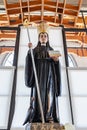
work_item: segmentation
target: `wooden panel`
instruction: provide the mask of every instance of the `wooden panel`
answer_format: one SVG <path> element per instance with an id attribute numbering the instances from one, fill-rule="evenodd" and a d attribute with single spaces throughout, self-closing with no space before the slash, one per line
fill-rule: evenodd
<path id="1" fill-rule="evenodd" d="M 78 7 L 80 6 L 69 5 L 71 4 L 66 4 L 65 7 L 67 9 L 74 10 L 78 11 Z"/>
<path id="2" fill-rule="evenodd" d="M 6 51 L 6 52 L 9 51 L 13 51 L 14 50 L 14 46 L 13 48 L 11 47 L 0 47 L 0 54 Z"/>
<path id="3" fill-rule="evenodd" d="M 30 22 L 38 21 L 41 20 L 41 16 L 30 16 Z"/>
<path id="4" fill-rule="evenodd" d="M 65 18 L 67 19 L 63 19 L 63 24 L 67 26 L 72 26 L 73 28 L 74 24 L 74 19 L 69 19 Z"/>
<path id="5" fill-rule="evenodd" d="M 64 3 L 58 3 L 58 8 L 64 8 Z"/>
<path id="6" fill-rule="evenodd" d="M 83 40 L 83 36 L 76 34 L 71 33 L 73 34 L 69 35 L 71 34 L 66 35 L 66 37 L 69 41 L 69 39 L 73 41 L 74 39 L 74 41 L 77 40 L 82 41 Z M 84 43 L 87 43 L 87 36 L 85 34 L 84 39 Z"/>
<path id="7" fill-rule="evenodd" d="M 7 6 L 7 9 L 18 8 L 20 7 L 20 3 L 13 3 L 11 4 L 7 4 L 6 8 Z"/>
<path id="8" fill-rule="evenodd" d="M 72 53 L 70 52 L 72 52 L 80 56 L 87 56 L 87 49 L 79 48 L 73 48 L 75 49 L 71 48 L 73 49 L 68 48 L 68 52 Z"/>
<path id="9" fill-rule="evenodd" d="M 21 3 L 22 7 L 24 7 L 28 6 L 28 2 L 23 2 Z"/>
<path id="10" fill-rule="evenodd" d="M 17 25 L 23 22 L 19 19 L 20 20 L 10 20 L 10 24 L 11 26 L 15 24 L 16 25 Z"/>
<path id="11" fill-rule="evenodd" d="M 64 12 L 65 16 L 66 14 L 69 15 L 73 16 L 77 16 L 77 12 L 75 12 L 72 10 L 65 10 Z"/>
<path id="12" fill-rule="evenodd" d="M 13 9 L 11 10 L 7 10 L 7 14 L 9 15 L 13 14 L 17 14 L 21 13 L 21 10 L 19 9 Z"/>
<path id="13" fill-rule="evenodd" d="M 48 22 L 53 22 L 53 24 L 55 23 L 55 24 L 57 24 L 57 22 L 63 24 L 66 27 L 67 26 L 71 27 L 71 26 L 75 27 L 75 25 L 76 25 L 76 27 L 79 27 L 76 25 L 76 23 L 78 19 L 78 14 L 80 9 L 80 10 L 81 4 L 82 3 L 82 0 L 79 0 L 77 1 L 77 5 L 76 6 L 69 3 L 67 3 L 67 1 L 65 0 L 63 2 L 60 2 L 60 1 L 44 0 L 43 2 L 42 0 L 22 1 L 22 0 L 18 0 L 15 4 L 14 2 L 12 4 L 8 3 L 8 1 L 7 0 L 4 0 L 5 6 L 6 7 L 7 19 L 8 19 L 8 23 L 9 23 L 9 25 L 15 24 L 14 25 L 18 23 L 19 24 L 23 23 L 25 16 L 26 16 L 26 13 L 28 15 L 29 21 L 33 22 L 33 21 L 36 21 L 36 18 L 38 22 L 44 21 L 44 20 Z M 11 17 L 15 17 L 11 15 L 17 15 L 17 14 L 20 14 L 21 17 L 21 20 L 18 20 L 18 22 L 17 22 L 17 19 L 16 22 L 14 22 L 12 23 Z M 35 15 L 33 15 L 34 17 L 32 17 L 30 16 L 32 12 L 33 13 L 34 11 Z M 74 20 L 73 21 L 70 21 L 70 17 L 72 16 Z M 49 15 L 49 17 L 47 17 L 45 15 Z M 38 16 L 35 16 L 37 14 Z M 35 17 L 35 20 L 34 20 L 34 17 Z M 65 16 L 67 16 L 67 18 Z M 30 19 L 30 17 L 32 18 Z M 67 18 L 69 18 L 69 20 Z M 39 15 L 38 14 L 39 14 Z M 58 18 L 57 17 L 58 17 Z M 33 20 L 33 21 L 32 21 Z"/>
<path id="14" fill-rule="evenodd" d="M 3 15 L 5 14 L 1 15 L 0 16 L 0 20 L 5 21 L 7 21 L 7 15 Z"/>
<path id="15" fill-rule="evenodd" d="M 54 22 L 55 18 L 54 17 L 44 16 L 44 20 L 50 22 Z"/>
<path id="16" fill-rule="evenodd" d="M 63 9 L 62 8 L 58 8 L 57 11 L 58 14 L 63 14 Z"/>
<path id="17" fill-rule="evenodd" d="M 28 10 L 32 11 L 36 11 L 41 10 L 41 6 L 38 6 L 34 7 L 30 7 L 30 9 Z"/>
<path id="18" fill-rule="evenodd" d="M 44 10 L 52 12 L 55 12 L 56 10 L 56 8 L 48 7 L 49 6 L 44 6 Z"/>
<path id="19" fill-rule="evenodd" d="M 34 0 L 36 1 L 29 1 L 29 6 L 31 6 L 35 5 L 35 6 L 39 4 L 41 4 L 41 0 L 36 0 L 38 1 Z"/>
<path id="20" fill-rule="evenodd" d="M 51 1 L 47 0 L 45 0 L 44 3 L 45 4 L 51 6 L 56 6 L 56 2 Z"/>
<path id="21" fill-rule="evenodd" d="M 0 37 L 1 39 L 6 38 L 7 39 L 8 38 L 9 39 L 16 38 L 16 34 L 2 34 L 4 33 L 0 34 Z"/>

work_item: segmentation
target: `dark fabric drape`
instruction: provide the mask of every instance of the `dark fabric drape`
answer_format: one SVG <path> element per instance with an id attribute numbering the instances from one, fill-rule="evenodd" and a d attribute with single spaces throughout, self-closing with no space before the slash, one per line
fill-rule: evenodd
<path id="1" fill-rule="evenodd" d="M 37 74 L 39 85 L 40 92 L 42 104 L 44 115 L 45 120 L 47 123 L 49 119 L 55 121 L 53 122 L 58 122 L 58 118 L 56 114 L 57 113 L 56 104 L 56 96 L 57 98 L 60 94 L 60 72 L 59 61 L 54 61 L 49 57 L 48 52 L 49 50 L 53 50 L 49 45 L 45 46 L 41 46 L 39 43 L 36 48 L 33 49 L 33 53 L 36 67 Z M 32 61 L 31 57 L 30 50 L 29 50 L 26 57 L 25 74 L 25 83 L 27 87 L 32 87 L 30 88 L 35 89 L 33 96 L 33 100 L 32 101 L 34 105 L 33 104 L 34 110 L 34 115 L 32 121 L 33 122 L 41 122 L 41 117 L 37 94 L 36 87 L 35 79 L 33 69 Z M 30 123 L 30 118 L 29 121 Z"/>

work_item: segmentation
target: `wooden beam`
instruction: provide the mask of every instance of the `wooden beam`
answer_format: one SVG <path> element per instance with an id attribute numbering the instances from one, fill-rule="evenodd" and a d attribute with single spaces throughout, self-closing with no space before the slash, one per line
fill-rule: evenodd
<path id="1" fill-rule="evenodd" d="M 78 35 L 73 34 L 75 35 L 70 34 L 72 35 L 68 34 L 67 36 L 66 34 L 66 39 L 69 40 L 75 41 L 76 40 L 83 42 L 87 44 L 87 35 L 86 35 L 83 37 L 84 36 Z M 83 39 L 84 38 L 84 41 Z"/>
<path id="2" fill-rule="evenodd" d="M 10 34 L 0 33 L 0 39 L 11 39 L 16 38 L 16 34 Z"/>

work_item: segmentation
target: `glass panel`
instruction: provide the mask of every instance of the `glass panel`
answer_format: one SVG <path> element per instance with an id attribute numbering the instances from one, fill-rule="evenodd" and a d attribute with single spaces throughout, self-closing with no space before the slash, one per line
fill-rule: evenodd
<path id="1" fill-rule="evenodd" d="M 69 102 L 68 96 L 63 96 L 58 98 L 59 106 L 59 111 L 60 123 L 63 124 L 70 123 L 71 121 L 70 113 Z"/>
<path id="2" fill-rule="evenodd" d="M 73 97 L 73 109 L 74 113 L 75 125 L 78 127 L 86 127 L 87 129 L 87 97 Z"/>
<path id="3" fill-rule="evenodd" d="M 2 128 L 6 127 L 5 128 L 7 127 L 9 112 L 10 105 L 11 95 L 12 87 L 13 83 L 14 69 L 13 67 L 0 67 L 0 127 Z"/>
<path id="4" fill-rule="evenodd" d="M 84 96 L 87 95 L 87 69 L 86 68 L 82 68 L 74 69 L 75 68 L 71 69 L 68 70 L 69 74 L 69 79 L 70 83 L 71 91 L 73 95 L 79 95 L 82 96 L 80 95 Z"/>
<path id="5" fill-rule="evenodd" d="M 69 74 L 70 88 L 72 96 L 72 103 L 73 107 L 74 119 L 75 125 L 78 127 L 87 127 L 87 118 L 86 114 L 87 108 L 87 77 L 86 79 L 87 75 L 87 68 L 76 68 L 78 69 L 74 68 L 69 68 L 68 70 Z"/>
<path id="6" fill-rule="evenodd" d="M 7 68 L 9 67 L 2 67 L 4 68 L 0 67 L 0 95 L 8 95 L 8 97 L 11 93 L 11 90 L 13 82 L 14 68 L 12 67 Z"/>
<path id="7" fill-rule="evenodd" d="M 16 98 L 16 102 L 15 109 L 16 107 L 15 111 L 14 118 L 13 117 L 12 127 L 23 127 L 24 120 L 25 120 L 28 108 L 29 108 L 30 102 L 29 96 L 22 97 L 24 96 L 20 97 L 22 96 L 17 96 Z"/>
<path id="8" fill-rule="evenodd" d="M 9 101 L 10 97 L 8 96 L 9 97 L 5 96 L 7 97 L 3 96 L 0 96 L 0 127 L 6 129 L 7 128 L 8 118 L 9 114 L 9 110 L 10 100 Z"/>

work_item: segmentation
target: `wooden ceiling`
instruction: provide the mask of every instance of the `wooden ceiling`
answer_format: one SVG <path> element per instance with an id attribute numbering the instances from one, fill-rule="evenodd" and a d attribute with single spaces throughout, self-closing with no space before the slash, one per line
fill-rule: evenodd
<path id="1" fill-rule="evenodd" d="M 27 18 L 29 22 L 33 22 L 37 23 L 43 21 L 49 22 L 52 25 L 56 25 L 56 26 L 60 25 L 60 24 L 65 26 L 66 27 L 76 27 L 80 24 L 79 23 L 83 24 L 83 21 L 81 17 L 80 19 L 78 15 L 82 4 L 82 0 L 76 0 L 76 2 L 74 3 L 70 3 L 70 1 L 64 0 L 13 0 L 15 1 L 4 0 L 4 2 L 6 13 L 4 14 L 0 14 L 0 25 L 3 26 L 18 26 L 18 25 L 23 23 L 26 18 Z"/>
<path id="2" fill-rule="evenodd" d="M 39 23 L 43 21 L 48 22 L 49 22 L 50 25 L 55 26 L 63 25 L 66 28 L 83 28 L 87 25 L 84 26 L 84 21 L 85 19 L 85 23 L 87 23 L 87 16 L 84 17 L 84 20 L 83 20 L 82 16 L 79 16 L 79 14 L 83 1 L 84 0 L 73 0 L 73 3 L 72 0 L 2 0 L 4 1 L 5 13 L 0 14 L 0 25 L 1 27 L 5 26 L 16 27 L 20 24 L 23 24 L 24 20 L 27 19 L 28 19 L 29 23 L 35 22 L 33 23 Z M 67 33 L 66 35 L 67 39 L 76 39 L 85 43 L 87 43 L 87 38 L 86 33 L 82 33 L 84 32 L 80 33 Z M 15 31 L 0 31 L 0 38 L 15 38 L 16 36 L 16 35 Z M 84 38 L 84 42 L 83 40 Z"/>

